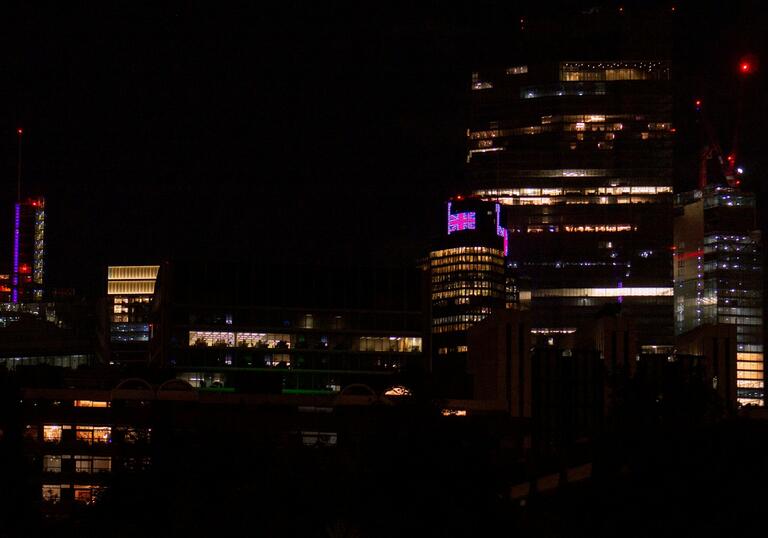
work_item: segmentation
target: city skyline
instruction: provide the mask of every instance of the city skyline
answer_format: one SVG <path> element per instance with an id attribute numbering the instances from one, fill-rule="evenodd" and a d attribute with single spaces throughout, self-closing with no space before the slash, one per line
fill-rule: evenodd
<path id="1" fill-rule="evenodd" d="M 118 8 L 80 18 L 77 11 L 50 12 L 16 7 L 19 20 L 13 58 L 6 63 L 15 83 L 7 89 L 12 98 L 4 110 L 9 122 L 0 158 L 7 188 L 0 193 L 3 222 L 11 221 L 16 161 L 15 128 L 24 126 L 23 193 L 47 196 L 47 283 L 96 297 L 106 264 L 156 263 L 165 259 L 241 259 L 263 250 L 291 261 L 353 255 L 376 261 L 392 255 L 406 261 L 425 254 L 439 231 L 436 221 L 442 201 L 462 186 L 470 75 L 483 65 L 503 63 L 514 51 L 514 39 L 532 28 L 518 22 L 518 10 L 526 23 L 542 13 L 528 6 L 510 7 L 491 2 L 484 6 L 435 12 L 422 8 L 405 14 L 393 8 L 368 13 L 275 8 L 265 13 L 245 8 L 225 12 L 196 5 L 159 7 L 148 16 L 141 8 Z M 678 8 L 673 70 L 680 81 L 675 103 L 682 141 L 700 136 L 693 112 L 684 110 L 692 96 L 703 96 L 720 139 L 727 145 L 734 101 L 734 62 L 745 53 L 761 54 L 760 17 L 755 3 L 745 2 L 730 7 L 731 16 L 722 22 L 681 2 Z M 758 175 L 765 167 L 758 120 L 766 105 L 755 98 L 763 76 L 759 68 L 745 91 L 741 146 L 745 161 L 745 186 L 759 191 Z M 704 35 L 717 30 L 734 45 L 727 51 L 716 48 Z M 691 187 L 695 177 L 687 174 L 675 173 L 676 188 Z M 644 8 L 627 4 L 623 17 L 646 17 Z M 7 234 L 0 238 L 1 252 L 10 251 Z M 584 11 L 576 3 L 563 10 Z M 616 7 L 605 3 L 603 13 Z"/>
<path id="2" fill-rule="evenodd" d="M 0 326 L 0 536 L 153 536 L 162 533 L 320 537 L 474 536 L 505 532 L 522 536 L 653 536 L 679 532 L 720 538 L 764 531 L 765 495 L 750 493 L 768 480 L 768 409 L 765 388 L 765 234 L 768 230 L 765 74 L 764 10 L 757 0 L 709 4 L 652 0 L 530 3 L 483 0 L 452 7 L 291 3 L 225 5 L 196 1 L 40 7 L 21 3 L 7 10 L 10 32 L 0 32 L 0 94 Z"/>

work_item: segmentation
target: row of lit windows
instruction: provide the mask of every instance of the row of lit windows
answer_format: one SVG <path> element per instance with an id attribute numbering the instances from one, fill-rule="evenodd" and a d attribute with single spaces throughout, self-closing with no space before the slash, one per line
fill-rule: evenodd
<path id="1" fill-rule="evenodd" d="M 436 266 L 432 270 L 434 274 L 452 274 L 460 272 L 493 273 L 504 273 L 503 260 L 499 259 L 497 264 L 463 263 L 458 263 Z"/>
<path id="2" fill-rule="evenodd" d="M 475 325 L 472 323 L 459 323 L 455 324 L 444 325 L 433 327 L 432 332 L 434 334 L 439 334 L 455 332 L 465 331 Z"/>
<path id="3" fill-rule="evenodd" d="M 155 280 L 129 280 L 127 281 L 108 281 L 107 290 L 107 295 L 153 295 L 155 287 Z"/>
<path id="4" fill-rule="evenodd" d="M 737 370 L 737 379 L 763 380 L 763 371 L 757 371 Z"/>
<path id="5" fill-rule="evenodd" d="M 504 286 L 503 284 L 486 280 L 456 280 L 443 283 L 435 288 L 442 291 L 462 289 L 492 289 L 503 290 Z"/>
<path id="6" fill-rule="evenodd" d="M 189 337 L 188 341 L 190 346 L 215 346 L 238 347 L 260 347 L 273 348 L 284 347 L 290 349 L 294 344 L 294 337 L 288 334 L 270 333 L 237 332 L 227 331 L 195 331 L 189 331 Z"/>
<path id="7" fill-rule="evenodd" d="M 105 444 L 110 442 L 111 434 L 111 427 L 107 426 L 88 426 L 78 425 L 74 427 L 76 440 L 90 444 Z M 72 429 L 72 426 L 50 425 L 44 425 L 43 432 L 43 438 L 44 442 L 53 442 L 57 443 L 61 441 L 62 433 L 63 429 Z"/>
<path id="8" fill-rule="evenodd" d="M 758 352 L 737 352 L 737 361 L 759 361 L 762 365 L 763 359 L 763 354 Z"/>
<path id="9" fill-rule="evenodd" d="M 526 233 L 534 233 L 551 232 L 556 233 L 562 231 L 568 233 L 580 233 L 584 232 L 591 233 L 613 233 L 637 231 L 637 227 L 629 224 L 612 224 L 608 225 L 590 224 L 582 225 L 562 225 L 562 227 L 557 225 L 534 225 L 526 227 Z"/>
<path id="10" fill-rule="evenodd" d="M 482 262 L 489 263 L 498 263 L 502 258 L 497 256 L 485 255 L 462 255 L 460 256 L 447 256 L 433 260 L 432 267 L 438 267 L 458 263 L 478 263 Z"/>
<path id="11" fill-rule="evenodd" d="M 533 297 L 618 297 L 641 296 L 673 296 L 673 287 L 621 287 L 619 288 L 554 288 L 533 290 Z"/>
<path id="12" fill-rule="evenodd" d="M 482 149 L 494 148 L 493 140 L 497 138 L 504 138 L 523 135 L 537 135 L 545 133 L 564 132 L 575 132 L 580 133 L 591 132 L 598 133 L 603 132 L 608 133 L 606 139 L 611 140 L 615 139 L 615 132 L 624 130 L 626 124 L 621 122 L 613 123 L 594 123 L 576 122 L 574 123 L 563 123 L 555 125 L 531 126 L 503 129 L 491 129 L 479 131 L 468 131 L 469 139 L 476 142 L 475 148 Z M 652 138 L 655 140 L 669 137 L 668 132 L 675 132 L 670 123 L 664 123 L 648 124 L 649 127 L 653 126 L 653 133 L 645 131 L 627 133 L 626 138 L 638 138 L 642 140 L 648 140 Z M 663 130 L 659 129 L 659 126 L 668 126 Z M 585 140 L 582 135 L 576 140 Z"/>
<path id="13" fill-rule="evenodd" d="M 758 326 L 762 326 L 762 317 L 732 316 L 718 316 L 719 323 L 727 324 L 748 325 Z"/>
<path id="14" fill-rule="evenodd" d="M 105 486 L 89 485 L 79 485 L 75 484 L 71 488 L 73 491 L 73 499 L 75 503 L 88 505 L 95 504 L 99 499 L 105 490 Z M 61 501 L 62 490 L 70 490 L 70 484 L 44 484 L 41 489 L 41 493 L 43 501 L 50 504 L 57 504 Z"/>
<path id="15" fill-rule="evenodd" d="M 77 455 L 45 455 L 43 458 L 43 472 L 59 473 L 62 469 L 62 460 L 74 459 L 74 470 L 78 473 L 98 473 L 111 471 L 111 458 L 107 456 Z"/>
<path id="16" fill-rule="evenodd" d="M 650 62 L 581 62 L 577 63 L 565 62 L 560 65 L 560 81 L 628 81 L 651 80 L 669 80 L 669 69 L 664 63 Z"/>
<path id="17" fill-rule="evenodd" d="M 440 250 L 431 252 L 429 258 L 434 259 L 443 258 L 447 256 L 454 256 L 468 254 L 470 255 L 475 254 L 486 254 L 499 257 L 503 257 L 503 250 L 488 247 L 472 246 L 460 247 Z"/>
<path id="18" fill-rule="evenodd" d="M 359 351 L 373 351 L 380 352 L 384 351 L 397 352 L 422 352 L 422 337 L 398 337 L 392 336 L 390 337 L 361 337 L 359 340 Z"/>
<path id="19" fill-rule="evenodd" d="M 468 297 L 501 297 L 503 293 L 497 290 L 479 289 L 462 289 L 460 290 L 444 291 L 432 293 L 432 300 L 437 301 L 443 299 L 449 299 L 459 297 L 463 298 Z"/>
<path id="20" fill-rule="evenodd" d="M 92 357 L 88 355 L 76 354 L 71 355 L 28 356 L 16 357 L 0 357 L 0 366 L 13 371 L 17 366 L 32 365 L 47 365 L 75 369 L 82 365 L 87 365 L 92 362 Z"/>
<path id="21" fill-rule="evenodd" d="M 731 235 L 710 235 L 704 237 L 704 244 L 709 245 L 721 243 L 729 244 L 734 243 L 742 243 L 747 244 L 756 242 L 755 240 L 749 236 Z"/>
<path id="22" fill-rule="evenodd" d="M 453 272 L 442 275 L 432 275 L 431 280 L 434 287 L 438 288 L 445 289 L 447 284 L 454 283 L 465 283 L 469 285 L 476 282 L 486 282 L 491 280 L 495 276 L 497 276 L 496 280 L 501 280 L 497 277 L 503 272 L 499 270 L 496 275 L 486 272 L 465 272 Z"/>
<path id="23" fill-rule="evenodd" d="M 498 189 L 477 190 L 474 194 L 483 198 L 492 199 L 504 197 L 518 197 L 529 196 L 533 197 L 546 196 L 587 195 L 602 195 L 607 194 L 611 195 L 630 194 L 663 194 L 672 193 L 672 186 L 625 186 L 595 187 L 576 188 L 570 187 L 566 189 L 562 188 L 532 188 Z"/>
<path id="24" fill-rule="evenodd" d="M 589 82 L 587 83 L 576 83 L 546 84 L 530 86 L 521 86 L 519 95 L 521 99 L 531 99 L 545 97 L 576 96 L 595 95 L 605 95 L 606 91 L 605 84 L 600 82 Z"/>
<path id="25" fill-rule="evenodd" d="M 631 196 L 602 196 L 582 197 L 578 198 L 574 197 L 541 197 L 525 198 L 521 197 L 509 198 L 499 198 L 493 200 L 504 205 L 536 205 L 586 205 L 590 204 L 595 205 L 635 204 L 650 203 L 659 203 L 658 199 L 651 195 L 633 195 Z"/>
<path id="26" fill-rule="evenodd" d="M 75 400 L 73 405 L 76 407 L 101 408 L 106 408 L 111 406 L 111 402 L 107 401 L 82 400 L 81 400 Z"/>
<path id="27" fill-rule="evenodd" d="M 43 441 L 47 443 L 61 443 L 63 430 L 74 430 L 76 440 L 90 444 L 105 444 L 111 442 L 112 432 L 112 426 L 71 425 L 45 424 L 43 427 Z M 131 444 L 148 441 L 151 433 L 151 429 L 146 429 L 122 426 L 119 426 L 114 429 L 122 433 L 124 442 Z M 35 431 L 31 426 L 27 426 L 27 430 L 36 436 Z"/>
<path id="28" fill-rule="evenodd" d="M 159 265 L 153 265 L 149 266 L 108 266 L 108 280 L 156 280 L 159 269 Z"/>
<path id="29" fill-rule="evenodd" d="M 757 388 L 761 389 L 764 388 L 764 382 L 762 381 L 745 380 L 737 379 L 737 388 Z"/>
<path id="30" fill-rule="evenodd" d="M 438 355 L 445 355 L 453 351 L 459 353 L 464 353 L 468 352 L 468 346 L 464 345 L 459 345 L 454 348 L 444 347 L 438 348 Z"/>

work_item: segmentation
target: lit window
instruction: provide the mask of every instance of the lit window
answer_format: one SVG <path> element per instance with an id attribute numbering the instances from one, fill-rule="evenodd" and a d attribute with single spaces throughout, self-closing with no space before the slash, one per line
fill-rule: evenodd
<path id="1" fill-rule="evenodd" d="M 518 66 L 510 67 L 506 69 L 506 74 L 509 75 L 517 75 L 524 74 L 528 72 L 528 66 L 526 65 L 521 65 L 523 66 Z"/>
<path id="2" fill-rule="evenodd" d="M 95 504 L 104 490 L 104 486 L 88 485 L 74 485 L 74 501 L 77 503 L 87 504 L 88 505 Z"/>
<path id="3" fill-rule="evenodd" d="M 60 500 L 61 496 L 61 485 L 56 485 L 44 484 L 41 489 L 42 497 L 43 501 L 47 503 L 53 504 L 57 504 Z"/>
<path id="4" fill-rule="evenodd" d="M 76 428 L 76 438 L 78 441 L 90 444 L 98 444 L 111 442 L 111 427 L 107 426 L 82 426 L 78 425 Z"/>
<path id="5" fill-rule="evenodd" d="M 59 425 L 44 425 L 43 432 L 43 436 L 44 442 L 53 442 L 57 443 L 61 441 L 61 437 L 62 427 Z"/>
<path id="6" fill-rule="evenodd" d="M 441 412 L 442 416 L 450 416 L 463 417 L 467 416 L 467 411 L 463 409 L 454 409 L 444 408 Z"/>
<path id="7" fill-rule="evenodd" d="M 57 455 L 44 455 L 43 458 L 43 472 L 54 472 L 56 473 L 61 472 L 61 456 Z"/>
<path id="8" fill-rule="evenodd" d="M 75 471 L 82 473 L 90 473 L 111 472 L 111 458 L 103 456 L 79 455 L 75 455 Z"/>
<path id="9" fill-rule="evenodd" d="M 85 407 L 106 408 L 111 406 L 111 402 L 104 401 L 82 400 L 75 400 L 74 405 L 76 407 Z"/>

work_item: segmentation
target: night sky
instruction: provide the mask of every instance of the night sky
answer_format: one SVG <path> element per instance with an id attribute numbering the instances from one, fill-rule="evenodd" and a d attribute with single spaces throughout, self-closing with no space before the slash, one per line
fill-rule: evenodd
<path id="1" fill-rule="evenodd" d="M 74 7 L 59 2 L 45 7 L 25 3 L 3 8 L 0 102 L 0 219 L 0 266 L 9 262 L 16 165 L 16 127 L 24 127 L 24 193 L 45 195 L 48 202 L 48 284 L 91 294 L 102 292 L 104 266 L 110 263 L 149 263 L 167 259 L 328 262 L 340 258 L 358 262 L 410 261 L 425 251 L 438 225 L 434 216 L 442 199 L 462 183 L 470 72 L 475 67 L 514 56 L 520 16 L 532 18 L 596 6 L 614 10 L 620 3 L 582 2 L 559 3 L 471 2 L 457 8 L 441 1 L 412 6 L 283 2 L 272 8 L 256 3 L 180 2 L 120 2 Z M 705 96 L 726 151 L 729 145 L 734 88 L 733 67 L 743 53 L 763 55 L 766 21 L 756 0 L 708 4 L 677 2 L 674 60 L 681 134 L 697 132 L 692 114 L 684 110 L 693 96 Z M 758 178 L 766 178 L 764 72 L 759 71 L 746 87 L 741 145 L 748 187 L 760 189 Z M 690 186 L 695 170 L 679 172 L 679 186 Z M 649 2 L 625 3 L 625 17 Z M 551 35 L 541 45 L 555 47 L 559 36 Z"/>

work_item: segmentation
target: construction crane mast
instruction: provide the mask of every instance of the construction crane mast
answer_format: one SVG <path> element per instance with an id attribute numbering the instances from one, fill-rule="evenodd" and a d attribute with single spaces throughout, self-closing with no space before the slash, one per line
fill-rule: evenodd
<path id="1" fill-rule="evenodd" d="M 698 187 L 702 189 L 708 184 L 708 162 L 714 158 L 717 162 L 717 169 L 730 187 L 737 187 L 740 183 L 739 177 L 741 170 L 737 165 L 739 134 L 743 106 L 744 80 L 754 72 L 754 63 L 750 58 L 745 58 L 739 63 L 738 70 L 739 75 L 738 90 L 736 102 L 736 112 L 733 130 L 733 136 L 730 151 L 727 155 L 723 151 L 713 127 L 707 115 L 703 109 L 702 99 L 696 99 L 695 105 L 707 137 L 707 142 L 700 155 L 700 163 Z"/>

